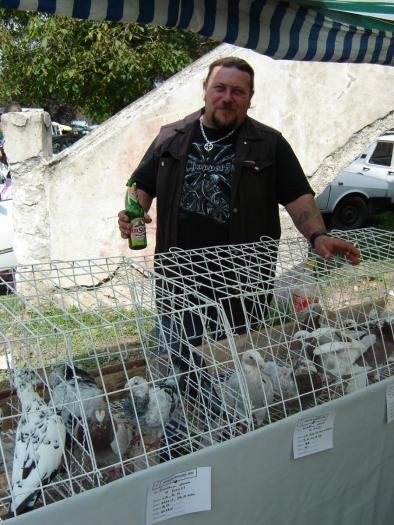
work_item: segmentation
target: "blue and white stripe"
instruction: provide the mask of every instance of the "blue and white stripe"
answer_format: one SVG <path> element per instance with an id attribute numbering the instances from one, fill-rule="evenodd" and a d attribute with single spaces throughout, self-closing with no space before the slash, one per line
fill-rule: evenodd
<path id="1" fill-rule="evenodd" d="M 394 32 L 369 29 L 335 20 L 335 11 L 327 11 L 322 12 L 286 2 L 275 0 L 0 0 L 0 7 L 46 12 L 51 14 L 64 15 L 82 19 L 106 20 L 126 23 L 131 22 L 148 23 L 189 30 L 211 38 L 251 49 L 276 59 L 314 61 L 368 63 L 393 65 L 394 45 Z"/>

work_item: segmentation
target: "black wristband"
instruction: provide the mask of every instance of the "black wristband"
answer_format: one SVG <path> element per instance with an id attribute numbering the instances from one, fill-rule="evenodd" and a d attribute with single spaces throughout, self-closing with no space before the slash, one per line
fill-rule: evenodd
<path id="1" fill-rule="evenodd" d="M 315 232 L 309 237 L 309 241 L 313 249 L 314 249 L 315 241 L 318 237 L 323 236 L 331 236 L 325 231 L 323 231 L 319 230 Z"/>

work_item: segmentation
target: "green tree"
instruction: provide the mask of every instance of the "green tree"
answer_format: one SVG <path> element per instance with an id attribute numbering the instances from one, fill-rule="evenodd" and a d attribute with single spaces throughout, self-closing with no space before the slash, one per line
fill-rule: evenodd
<path id="1" fill-rule="evenodd" d="M 41 107 L 49 111 L 54 119 L 71 108 L 86 115 L 97 122 L 104 120 L 152 89 L 157 81 L 165 80 L 217 45 L 212 41 L 202 38 L 195 34 L 156 26 L 85 21 L 64 17 L 59 17 L 0 9 L 0 101 L 16 100 L 26 106 Z"/>

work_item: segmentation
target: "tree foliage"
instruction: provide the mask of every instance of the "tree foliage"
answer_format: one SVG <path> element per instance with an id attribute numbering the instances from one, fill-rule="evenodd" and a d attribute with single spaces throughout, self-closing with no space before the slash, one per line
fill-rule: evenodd
<path id="1" fill-rule="evenodd" d="M 165 80 L 214 47 L 216 43 L 202 38 L 195 34 L 156 26 L 87 21 L 83 21 L 65 17 L 59 17 L 0 9 L 0 101 L 16 100 L 24 106 L 41 107 L 49 111 L 54 119 L 54 113 L 69 108 L 82 113 L 98 122 L 107 118 L 152 89 L 157 81 Z"/>

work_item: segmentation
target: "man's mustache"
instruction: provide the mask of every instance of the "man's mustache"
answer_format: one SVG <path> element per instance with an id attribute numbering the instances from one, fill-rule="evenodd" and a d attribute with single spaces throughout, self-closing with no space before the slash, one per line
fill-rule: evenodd
<path id="1" fill-rule="evenodd" d="M 234 105 L 230 103 L 231 104 L 223 104 L 216 109 L 226 109 L 228 110 L 235 109 L 235 106 Z"/>

